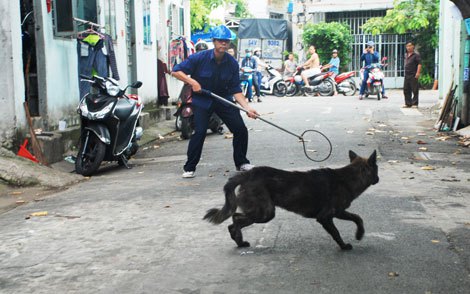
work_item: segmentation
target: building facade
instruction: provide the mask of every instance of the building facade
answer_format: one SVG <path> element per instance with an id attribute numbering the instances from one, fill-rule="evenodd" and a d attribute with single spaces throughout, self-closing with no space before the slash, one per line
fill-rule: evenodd
<path id="1" fill-rule="evenodd" d="M 121 87 L 136 80 L 143 81 L 143 86 L 137 91 L 145 103 L 155 103 L 158 95 L 157 80 L 157 57 L 166 63 L 168 59 L 169 39 L 176 34 L 190 38 L 190 9 L 189 0 L 127 0 L 123 1 L 105 0 L 78 0 L 48 1 L 30 0 L 10 1 L 2 0 L 0 6 L 2 17 L 0 24 L 0 33 L 2 37 L 0 65 L 3 70 L 1 82 L 5 90 L 0 96 L 5 105 L 0 110 L 0 139 L 3 145 L 8 145 L 12 138 L 27 130 L 23 103 L 27 101 L 36 126 L 48 130 L 56 129 L 60 120 L 65 120 L 70 127 L 79 123 L 76 108 L 79 102 L 77 36 L 91 27 L 73 19 L 71 17 L 87 20 L 102 26 L 99 31 L 111 35 Z M 182 84 L 167 76 L 171 96 L 176 97 Z"/>
<path id="2" fill-rule="evenodd" d="M 353 37 L 351 60 L 350 64 L 341 67 L 357 71 L 361 68 L 360 57 L 365 47 L 365 43 L 371 40 L 375 42 L 376 48 L 382 56 L 388 57 L 388 67 L 384 69 L 385 77 L 385 86 L 388 88 L 401 88 L 403 84 L 404 68 L 405 43 L 408 36 L 404 35 L 389 34 L 373 35 L 365 34 L 362 30 L 362 26 L 369 18 L 384 16 L 387 9 L 393 8 L 394 0 L 352 0 L 343 2 L 332 0 L 295 0 L 292 13 L 294 50 L 301 51 L 303 47 L 302 40 L 303 27 L 308 23 L 331 22 L 343 22 L 348 24 L 351 28 L 351 33 Z M 328 60 L 322 60 L 325 64 Z M 299 55 L 304 58 L 305 56 Z"/>
<path id="3" fill-rule="evenodd" d="M 460 119 L 460 123 L 464 125 L 470 125 L 470 113 L 469 100 L 470 85 L 469 81 L 470 61 L 470 4 L 466 1 L 462 1 L 456 0 L 452 1 L 446 0 L 440 0 L 440 7 L 439 32 L 439 94 L 440 98 L 446 97 L 452 84 L 457 86 L 456 97 L 458 97 L 457 114 Z"/>

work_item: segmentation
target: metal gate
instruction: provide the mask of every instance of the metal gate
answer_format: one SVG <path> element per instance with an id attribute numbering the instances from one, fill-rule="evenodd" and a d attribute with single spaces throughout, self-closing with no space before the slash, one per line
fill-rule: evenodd
<path id="1" fill-rule="evenodd" d="M 326 13 L 325 18 L 326 22 L 339 22 L 348 24 L 351 28 L 351 33 L 353 37 L 351 56 L 351 60 L 347 67 L 352 70 L 357 70 L 361 69 L 360 58 L 365 48 L 365 44 L 371 40 L 375 42 L 375 47 L 382 57 L 386 56 L 388 65 L 384 70 L 386 87 L 402 87 L 404 74 L 404 59 L 406 50 L 405 48 L 406 42 L 409 38 L 409 34 L 388 34 L 372 35 L 364 34 L 362 27 L 366 21 L 372 17 L 380 17 L 385 15 L 386 10 L 373 10 L 371 11 L 337 12 L 331 13 Z"/>

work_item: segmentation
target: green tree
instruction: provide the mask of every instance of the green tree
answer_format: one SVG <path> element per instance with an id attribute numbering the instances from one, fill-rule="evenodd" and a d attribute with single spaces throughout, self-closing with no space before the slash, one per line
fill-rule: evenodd
<path id="1" fill-rule="evenodd" d="M 235 14 L 234 16 L 238 18 L 247 18 L 252 17 L 252 15 L 248 10 L 245 0 L 232 0 L 228 2 L 235 4 L 236 5 L 235 10 Z"/>
<path id="2" fill-rule="evenodd" d="M 349 25 L 337 22 L 330 22 L 328 23 L 322 22 L 315 24 L 307 24 L 304 28 L 302 37 L 303 41 L 306 46 L 314 45 L 319 56 L 322 64 L 326 64 L 330 59 L 332 50 L 336 48 L 339 52 L 338 55 L 341 61 L 341 67 L 343 70 L 350 60 L 351 45 L 353 38 L 351 34 Z"/>
<path id="3" fill-rule="evenodd" d="M 190 0 L 191 18 L 191 31 L 200 30 L 205 28 L 209 28 L 205 25 L 213 22 L 209 19 L 209 15 L 212 10 L 213 9 L 225 4 L 230 3 L 235 4 L 235 17 L 245 18 L 251 16 L 247 8 L 245 0 Z"/>
<path id="4" fill-rule="evenodd" d="M 411 0 L 403 1 L 395 0 L 393 9 L 387 10 L 385 17 L 378 17 L 369 19 L 362 27 L 364 32 L 373 34 L 390 33 L 402 34 L 406 33 L 410 33 L 422 58 L 422 73 L 420 79 L 421 85 L 428 86 L 432 83 L 434 76 L 434 62 L 435 50 L 438 44 L 438 36 L 439 0 Z"/>

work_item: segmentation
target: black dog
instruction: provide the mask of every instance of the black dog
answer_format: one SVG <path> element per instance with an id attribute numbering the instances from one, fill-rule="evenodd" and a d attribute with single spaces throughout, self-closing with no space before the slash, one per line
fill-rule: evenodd
<path id="1" fill-rule="evenodd" d="M 345 244 L 333 222 L 334 217 L 344 220 L 352 221 L 357 225 L 356 240 L 362 239 L 364 232 L 363 222 L 360 216 L 346 211 L 352 201 L 362 193 L 371 185 L 377 184 L 379 180 L 375 150 L 368 159 L 357 156 L 353 151 L 348 151 L 351 163 L 343 168 L 335 169 L 324 168 L 305 172 L 291 172 L 268 167 L 256 167 L 249 171 L 238 174 L 230 178 L 224 187 L 226 202 L 222 209 L 211 208 L 203 218 L 217 225 L 232 216 L 233 224 L 228 226 L 231 237 L 239 247 L 249 247 L 249 243 L 243 240 L 241 229 L 255 223 L 267 223 L 275 217 L 275 205 L 308 218 L 315 218 L 332 237 L 343 250 L 352 250 L 351 244 Z M 239 186 L 238 196 L 234 193 L 237 186 Z M 242 213 L 236 213 L 237 207 L 241 209 Z"/>

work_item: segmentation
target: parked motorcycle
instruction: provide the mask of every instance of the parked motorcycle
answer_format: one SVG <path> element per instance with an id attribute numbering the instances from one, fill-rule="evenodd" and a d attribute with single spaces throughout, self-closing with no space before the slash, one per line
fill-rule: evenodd
<path id="1" fill-rule="evenodd" d="M 194 123 L 192 105 L 192 88 L 189 84 L 185 84 L 182 89 L 179 96 L 177 104 L 178 108 L 174 115 L 176 117 L 175 122 L 175 127 L 177 131 L 181 131 L 181 137 L 184 139 L 189 139 L 192 135 L 194 131 Z M 223 122 L 218 115 L 213 112 L 209 120 L 208 128 L 214 133 L 223 134 Z"/>
<path id="2" fill-rule="evenodd" d="M 293 76 L 286 79 L 286 84 L 287 88 L 286 95 L 290 97 L 298 95 L 304 95 L 312 96 L 318 94 L 322 96 L 333 96 L 335 87 L 334 82 L 332 78 L 333 72 L 328 72 L 320 73 L 309 78 L 310 87 L 305 87 L 301 74 L 303 69 L 299 67 L 296 71 Z"/>
<path id="3" fill-rule="evenodd" d="M 98 76 L 90 77 L 80 75 L 82 81 L 88 82 L 92 84 L 91 91 L 82 98 L 77 109 L 81 120 L 81 133 L 79 150 L 76 157 L 75 166 L 76 173 L 86 176 L 90 176 L 95 173 L 103 160 L 108 161 L 117 161 L 119 165 L 123 165 L 129 169 L 128 162 L 129 158 L 136 153 L 139 147 L 137 142 L 141 137 L 143 133 L 143 129 L 139 125 L 139 117 L 143 108 L 143 104 L 139 96 L 132 94 L 126 95 L 125 93 L 128 87 L 139 88 L 142 86 L 142 82 L 138 81 L 121 89 L 117 81 L 111 78 Z"/>
<path id="4" fill-rule="evenodd" d="M 353 71 L 349 71 L 351 72 L 346 72 L 336 75 L 334 79 L 335 83 L 336 90 L 337 92 L 342 94 L 345 96 L 354 96 L 357 91 L 357 86 L 353 78 L 357 72 Z"/>
<path id="5" fill-rule="evenodd" d="M 251 102 L 253 97 L 252 90 L 248 92 L 248 89 L 252 89 L 253 83 L 253 72 L 254 70 L 250 67 L 243 67 L 241 68 L 240 79 L 240 84 L 242 91 L 243 95 Z M 248 93 L 252 93 L 249 96 Z"/>
<path id="6" fill-rule="evenodd" d="M 280 73 L 270 65 L 265 68 L 269 76 L 263 76 L 260 87 L 260 92 L 265 94 L 274 95 L 278 97 L 282 97 L 286 95 L 287 91 L 287 86 L 283 78 L 281 73 Z"/>
<path id="7" fill-rule="evenodd" d="M 360 71 L 360 81 L 362 85 L 364 75 L 364 71 L 367 69 L 369 71 L 369 75 L 367 81 L 367 85 L 364 94 L 366 98 L 370 95 L 377 95 L 377 100 L 381 100 L 383 86 L 384 74 L 382 70 L 387 64 L 384 64 L 388 57 L 384 57 L 380 63 L 374 63 L 370 65 L 363 67 Z"/>

